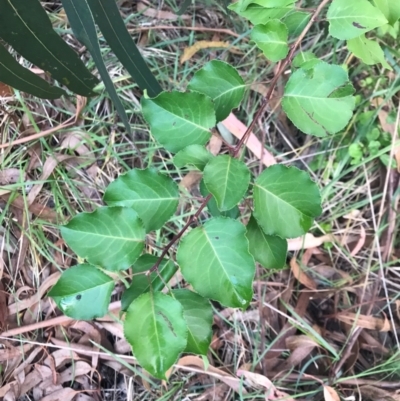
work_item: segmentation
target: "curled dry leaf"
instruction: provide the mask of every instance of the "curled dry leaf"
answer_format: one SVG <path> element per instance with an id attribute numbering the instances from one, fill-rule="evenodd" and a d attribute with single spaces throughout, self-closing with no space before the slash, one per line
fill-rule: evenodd
<path id="1" fill-rule="evenodd" d="M 329 234 L 319 237 L 315 237 L 314 235 L 307 233 L 306 235 L 301 237 L 292 239 L 288 239 L 288 251 L 294 251 L 318 247 L 327 242 L 334 242 L 334 236 Z"/>
<path id="2" fill-rule="evenodd" d="M 202 40 L 204 41 L 199 41 L 194 44 L 191 46 L 185 48 L 183 53 L 180 59 L 180 63 L 182 64 L 187 61 L 188 61 L 199 51 L 203 49 L 214 48 L 227 48 L 231 47 L 229 42 L 217 41 L 206 41 Z"/>
<path id="3" fill-rule="evenodd" d="M 324 397 L 325 401 L 340 401 L 340 398 L 336 391 L 331 387 L 329 386 L 325 386 L 325 385 L 323 386 L 324 390 Z"/>
<path id="4" fill-rule="evenodd" d="M 377 330 L 383 332 L 387 332 L 393 330 L 389 320 L 385 316 L 385 318 L 376 317 L 368 315 L 363 315 L 345 311 L 343 312 L 338 312 L 335 316 L 338 320 L 348 324 L 367 329 L 373 330 Z"/>
<path id="5" fill-rule="evenodd" d="M 305 273 L 297 262 L 295 258 L 292 258 L 290 262 L 290 266 L 294 276 L 298 281 L 306 287 L 312 290 L 316 290 L 317 289 L 317 285 L 315 281 L 306 273 Z"/>

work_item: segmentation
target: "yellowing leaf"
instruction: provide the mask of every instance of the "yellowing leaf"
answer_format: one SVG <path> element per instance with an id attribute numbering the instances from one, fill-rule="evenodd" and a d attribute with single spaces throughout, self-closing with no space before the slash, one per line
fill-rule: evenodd
<path id="1" fill-rule="evenodd" d="M 199 51 L 203 49 L 214 48 L 227 48 L 230 46 L 229 42 L 217 41 L 198 41 L 193 45 L 184 49 L 184 51 L 180 59 L 180 63 L 182 64 L 187 61 L 188 61 Z"/>

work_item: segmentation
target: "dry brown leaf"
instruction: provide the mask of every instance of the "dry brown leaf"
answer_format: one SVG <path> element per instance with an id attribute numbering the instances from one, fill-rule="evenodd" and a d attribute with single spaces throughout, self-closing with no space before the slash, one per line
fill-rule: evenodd
<path id="1" fill-rule="evenodd" d="M 150 7 L 146 4 L 143 2 L 138 2 L 137 7 L 137 11 L 142 13 L 143 15 L 157 19 L 163 19 L 173 21 L 180 19 L 186 20 L 190 20 L 192 18 L 188 15 L 184 14 L 179 16 L 171 12 L 167 11 L 158 10 Z"/>
<path id="2" fill-rule="evenodd" d="M 42 400 L 39 401 L 70 401 L 74 399 L 78 392 L 76 391 L 71 388 L 63 388 L 59 390 L 54 392 L 40 399 Z"/>
<path id="3" fill-rule="evenodd" d="M 7 293 L 4 288 L 4 286 L 0 277 L 0 333 L 3 332 L 6 327 L 7 320 L 8 316 L 7 297 Z"/>
<path id="4" fill-rule="evenodd" d="M 292 239 L 288 239 L 288 250 L 293 251 L 318 247 L 327 242 L 334 242 L 334 236 L 329 234 L 319 237 L 315 237 L 314 235 L 307 233 L 305 236 L 297 238 Z"/>
<path id="5" fill-rule="evenodd" d="M 13 95 L 13 91 L 11 87 L 6 84 L 2 82 L 0 82 L 0 97 L 8 97 Z"/>
<path id="6" fill-rule="evenodd" d="M 187 189 L 189 192 L 192 188 L 192 187 L 196 185 L 200 181 L 202 177 L 202 173 L 198 171 L 192 170 L 194 171 L 190 171 L 186 176 L 185 175 L 179 184 L 180 185 Z"/>
<path id="7" fill-rule="evenodd" d="M 338 312 L 335 316 L 338 320 L 351 325 L 355 324 L 358 328 L 359 327 L 372 330 L 377 330 L 383 332 L 387 332 L 392 330 L 392 326 L 387 318 L 381 318 L 368 315 L 363 315 L 345 311 L 343 312 Z"/>
<path id="8" fill-rule="evenodd" d="M 10 169 L 0 170 L 0 185 L 7 185 L 15 183 L 26 180 L 26 174 L 22 171 L 20 169 L 14 168 L 8 168 Z"/>
<path id="9" fill-rule="evenodd" d="M 315 281 L 303 271 L 298 263 L 297 264 L 296 258 L 292 258 L 290 262 L 290 266 L 294 276 L 298 281 L 306 287 L 312 290 L 316 290 L 317 289 L 317 285 Z"/>
<path id="10" fill-rule="evenodd" d="M 291 367 L 296 366 L 302 362 L 305 358 L 310 357 L 311 351 L 319 345 L 316 342 L 307 336 L 305 335 L 299 335 L 295 336 L 289 336 L 286 340 L 286 346 L 290 349 L 291 353 L 286 361 L 286 366 Z"/>
<path id="11" fill-rule="evenodd" d="M 331 387 L 329 386 L 324 385 L 323 387 L 324 389 L 324 397 L 325 401 L 340 401 L 340 398 L 336 391 Z"/>
<path id="12" fill-rule="evenodd" d="M 222 145 L 222 140 L 219 136 L 213 135 L 210 140 L 207 146 L 207 148 L 210 152 L 212 154 L 215 156 L 218 155 L 221 149 Z"/>
<path id="13" fill-rule="evenodd" d="M 219 41 L 206 41 L 202 40 L 204 41 L 199 41 L 195 43 L 191 46 L 185 48 L 182 55 L 181 54 L 180 63 L 182 64 L 185 62 L 189 61 L 197 52 L 203 49 L 214 48 L 226 48 L 230 47 L 230 43 L 229 42 Z"/>
<path id="14" fill-rule="evenodd" d="M 359 239 L 353 249 L 350 254 L 352 256 L 356 256 L 363 247 L 365 243 L 366 237 L 366 232 L 363 226 L 360 226 L 360 235 Z"/>

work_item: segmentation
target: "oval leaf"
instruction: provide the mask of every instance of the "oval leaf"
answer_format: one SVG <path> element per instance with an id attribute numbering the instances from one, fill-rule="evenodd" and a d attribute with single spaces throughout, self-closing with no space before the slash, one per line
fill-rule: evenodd
<path id="1" fill-rule="evenodd" d="M 179 192 L 177 184 L 171 178 L 159 173 L 154 168 L 144 169 L 145 170 L 134 169 L 121 176 L 109 185 L 104 196 L 104 201 L 111 206 L 128 206 L 133 208 L 138 214 L 145 226 L 146 232 L 161 228 L 164 224 L 175 212 L 178 206 L 179 198 Z"/>
<path id="2" fill-rule="evenodd" d="M 372 0 L 375 4 L 384 15 L 390 24 L 393 26 L 400 17 L 400 2 L 396 0 Z"/>
<path id="3" fill-rule="evenodd" d="M 181 168 L 187 165 L 193 165 L 198 169 L 202 171 L 210 159 L 214 157 L 204 146 L 198 145 L 190 145 L 177 153 L 173 159 L 173 163 L 179 168 Z"/>
<path id="4" fill-rule="evenodd" d="M 268 235 L 277 235 L 283 238 L 292 238 L 300 236 L 306 233 L 310 228 L 313 223 L 313 219 L 322 213 L 321 205 L 321 199 L 318 187 L 310 178 L 307 173 L 294 167 L 286 167 L 278 164 L 267 168 L 255 181 L 253 194 L 254 202 L 254 215 L 264 232 Z"/>
<path id="5" fill-rule="evenodd" d="M 324 62 L 320 62 L 312 68 L 306 70 L 301 68 L 294 72 L 289 79 L 286 85 L 282 105 L 284 110 L 295 126 L 305 133 L 322 137 L 328 134 L 333 134 L 344 128 L 350 119 L 355 105 L 354 97 L 352 96 L 353 90 L 348 81 L 347 73 L 340 66 L 330 65 Z"/>
<path id="6" fill-rule="evenodd" d="M 58 281 L 51 290 L 48 295 L 53 298 L 60 310 L 66 315 L 74 319 L 81 320 L 90 320 L 95 318 L 102 317 L 108 312 L 108 308 L 112 291 L 114 287 L 114 282 L 112 278 L 102 272 L 94 266 L 86 264 L 82 264 L 70 268 L 63 273 Z"/>
<path id="7" fill-rule="evenodd" d="M 222 211 L 230 210 L 241 201 L 247 190 L 250 182 L 250 172 L 244 162 L 227 155 L 223 155 L 212 158 L 204 169 L 204 182 L 207 188 L 215 198 L 219 209 Z"/>
<path id="8" fill-rule="evenodd" d="M 379 9 L 375 7 L 367 0 L 359 0 L 355 1 L 343 0 L 334 0 L 329 7 L 327 14 L 327 18 L 330 24 L 329 29 L 330 34 L 334 37 L 343 40 L 355 38 L 377 27 L 384 25 L 389 22 Z"/>
<path id="9" fill-rule="evenodd" d="M 180 302 L 183 307 L 183 315 L 188 327 L 188 332 L 187 345 L 185 351 L 186 352 L 203 355 L 207 354 L 212 338 L 212 334 L 213 312 L 209 301 L 198 294 L 188 290 L 182 289 L 174 290 L 172 292 L 173 297 Z"/>
<path id="10" fill-rule="evenodd" d="M 267 59 L 275 62 L 281 60 L 287 56 L 289 50 L 288 43 L 288 30 L 285 24 L 277 20 L 272 20 L 264 24 L 256 25 L 251 32 L 251 38 L 263 52 Z"/>
<path id="11" fill-rule="evenodd" d="M 202 93 L 210 97 L 214 102 L 217 122 L 221 121 L 228 117 L 232 109 L 238 107 L 243 98 L 245 86 L 245 83 L 235 68 L 224 62 L 215 60 L 209 62 L 202 68 L 195 73 L 187 88 Z"/>
<path id="12" fill-rule="evenodd" d="M 252 287 L 255 271 L 254 260 L 248 250 L 248 243 L 245 233 L 245 227 L 238 221 L 226 218 L 220 217 L 208 220 L 203 226 L 194 229 L 184 237 L 179 246 L 177 254 L 177 260 L 185 280 L 189 282 L 197 292 L 203 296 L 217 301 L 226 306 L 244 308 L 248 306 L 253 294 Z"/>
<path id="13" fill-rule="evenodd" d="M 178 301 L 160 292 L 149 292 L 142 295 L 131 303 L 126 314 L 124 325 L 124 333 L 127 340 L 132 347 L 133 353 L 141 365 L 150 373 L 154 376 L 161 379 L 166 379 L 165 374 L 168 369 L 175 363 L 179 355 L 186 348 L 188 332 L 186 323 L 183 316 L 183 307 Z"/>
<path id="14" fill-rule="evenodd" d="M 174 92 L 164 92 L 153 99 L 142 97 L 141 103 L 144 117 L 150 126 L 151 132 L 155 139 L 161 143 L 166 149 L 174 153 L 178 152 L 188 146 L 193 144 L 204 145 L 210 138 L 211 134 L 209 129 L 216 124 L 214 108 L 212 101 L 209 97 L 201 93 L 189 92 L 181 93 L 183 92 L 172 91 Z"/>
<path id="15" fill-rule="evenodd" d="M 106 269 L 112 271 L 123 270 L 128 268 L 134 263 L 141 253 L 144 246 L 145 232 L 142 222 L 137 214 L 132 208 L 116 207 L 102 207 L 91 213 L 82 213 L 76 216 L 66 225 L 61 228 L 61 233 L 68 246 L 80 257 L 86 259 L 92 264 L 101 266 Z"/>
<path id="16" fill-rule="evenodd" d="M 288 247 L 287 240 L 276 236 L 266 235 L 262 229 L 259 226 L 255 218 L 252 216 L 246 227 L 247 230 L 246 235 L 249 242 L 249 249 L 255 260 L 261 264 L 264 267 L 268 269 L 282 269 L 285 264 Z"/>
<path id="17" fill-rule="evenodd" d="M 137 298 L 144 293 L 150 291 L 161 291 L 165 285 L 164 283 L 168 283 L 177 270 L 177 267 L 171 259 L 163 259 L 163 260 L 158 267 L 157 271 L 152 272 L 149 277 L 144 274 L 140 274 L 148 271 L 154 266 L 159 257 L 147 254 L 146 254 L 139 257 L 132 267 L 132 284 L 123 294 L 121 300 L 121 307 L 123 311 L 126 311 L 130 304 Z"/>

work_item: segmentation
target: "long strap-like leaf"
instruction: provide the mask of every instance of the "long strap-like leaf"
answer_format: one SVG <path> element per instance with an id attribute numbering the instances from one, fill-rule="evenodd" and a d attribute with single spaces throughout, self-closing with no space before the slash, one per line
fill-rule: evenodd
<path id="1" fill-rule="evenodd" d="M 89 96 L 93 95 L 92 88 L 99 82 L 87 69 L 76 53 L 61 39 L 53 29 L 50 21 L 45 11 L 38 0 L 0 0 L 0 37 L 14 48 L 15 50 L 32 63 L 46 71 L 50 72 L 55 79 L 62 83 L 75 93 L 85 96 Z"/>
<path id="2" fill-rule="evenodd" d="M 91 54 L 97 67 L 106 88 L 128 133 L 131 133 L 131 128 L 124 108 L 119 98 L 112 81 L 108 73 L 102 57 L 93 16 L 86 0 L 61 0 L 69 20 L 72 29 L 77 38 L 85 45 Z"/>
<path id="3" fill-rule="evenodd" d="M 60 88 L 52 86 L 48 83 L 18 63 L 0 43 L 0 81 L 14 88 L 31 94 L 40 98 L 49 99 L 55 99 L 65 94 L 65 92 Z"/>
<path id="4" fill-rule="evenodd" d="M 150 97 L 156 97 L 162 90 L 160 85 L 152 73 L 144 60 L 126 28 L 117 6 L 115 0 L 87 0 L 92 12 L 95 20 L 109 45 L 115 54 L 142 90 L 146 89 Z"/>

